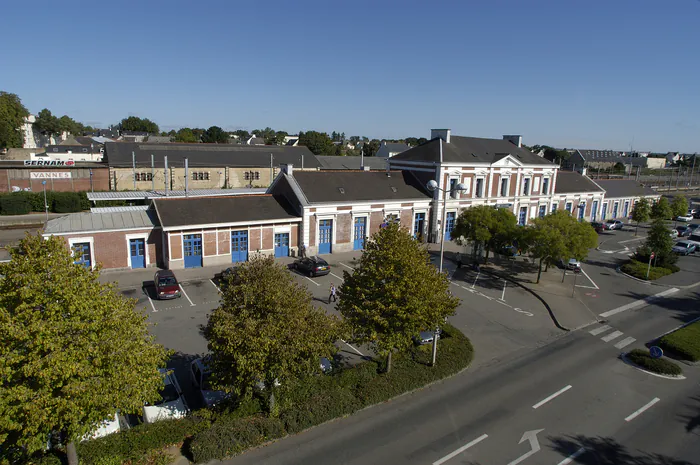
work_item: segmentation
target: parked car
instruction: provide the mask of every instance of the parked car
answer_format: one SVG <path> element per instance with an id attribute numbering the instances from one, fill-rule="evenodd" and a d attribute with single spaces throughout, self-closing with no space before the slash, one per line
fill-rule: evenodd
<path id="1" fill-rule="evenodd" d="M 691 231 L 691 233 L 695 232 L 698 227 L 699 229 L 700 225 L 700 224 L 698 224 L 692 223 L 694 224 L 689 224 L 688 227 Z"/>
<path id="2" fill-rule="evenodd" d="M 143 418 L 145 423 L 152 423 L 159 420 L 168 419 L 175 419 L 185 417 L 188 411 L 188 408 L 180 387 L 173 370 L 158 369 L 164 379 L 164 386 L 160 393 L 161 400 L 150 404 L 146 404 L 143 409 Z"/>
<path id="3" fill-rule="evenodd" d="M 198 358 L 192 361 L 190 367 L 190 373 L 193 386 L 199 389 L 203 402 L 206 407 L 213 407 L 227 397 L 227 394 L 223 391 L 213 390 L 211 386 L 211 371 L 208 365 L 208 360 L 207 356 L 202 358 Z"/>
<path id="4" fill-rule="evenodd" d="M 595 230 L 595 231 L 599 233 L 608 228 L 602 223 L 598 222 L 591 222 L 590 224 Z"/>
<path id="5" fill-rule="evenodd" d="M 311 256 L 298 259 L 292 264 L 292 267 L 301 273 L 306 274 L 312 277 L 320 276 L 329 274 L 331 270 L 330 266 L 323 258 L 316 256 Z"/>
<path id="6" fill-rule="evenodd" d="M 100 426 L 91 433 L 88 433 L 80 439 L 84 441 L 87 440 L 100 438 L 121 431 L 121 425 L 118 413 L 115 413 L 114 416 L 107 419 L 100 423 Z"/>
<path id="7" fill-rule="evenodd" d="M 695 243 L 698 250 L 700 250 L 700 231 L 694 231 L 686 240 L 690 242 Z"/>
<path id="8" fill-rule="evenodd" d="M 415 343 L 418 345 L 432 344 L 435 335 L 435 331 L 431 331 L 425 330 L 427 331 L 421 331 L 418 336 L 413 337 Z M 441 330 L 437 330 L 437 338 L 440 339 Z"/>
<path id="9" fill-rule="evenodd" d="M 322 372 L 324 373 L 328 373 L 332 371 L 333 367 L 332 363 L 329 359 L 325 357 L 321 357 L 320 360 L 320 367 Z"/>
<path id="10" fill-rule="evenodd" d="M 689 214 L 683 215 L 681 215 L 677 217 L 676 218 L 677 221 L 690 222 L 693 220 L 693 215 L 688 213 Z"/>
<path id="11" fill-rule="evenodd" d="M 683 240 L 675 243 L 672 249 L 673 252 L 682 255 L 688 255 L 695 252 L 697 249 L 697 245 L 693 242 Z"/>
<path id="12" fill-rule="evenodd" d="M 577 272 L 581 270 L 581 264 L 577 259 L 573 258 L 572 258 L 567 261 L 561 260 L 562 267 L 563 267 L 569 270 L 573 270 L 573 271 Z"/>
<path id="13" fill-rule="evenodd" d="M 669 230 L 669 235 L 673 238 L 677 238 L 679 234 L 677 230 L 676 229 L 673 229 Z"/>
<path id="14" fill-rule="evenodd" d="M 171 270 L 160 270 L 154 274 L 154 282 L 156 293 L 156 298 L 160 300 L 164 299 L 181 298 L 181 291 L 177 280 L 174 274 Z"/>
<path id="15" fill-rule="evenodd" d="M 692 231 L 691 229 L 686 226 L 679 226 L 675 228 L 678 233 L 678 237 L 686 237 L 690 235 Z"/>
<path id="16" fill-rule="evenodd" d="M 606 224 L 608 225 L 608 229 L 613 230 L 622 229 L 624 225 L 623 221 L 618 220 L 614 220 L 610 219 L 612 220 L 607 220 Z"/>
<path id="17" fill-rule="evenodd" d="M 514 257 L 520 255 L 519 251 L 515 245 L 509 245 L 501 248 L 498 252 L 500 254 L 509 257 Z"/>
<path id="18" fill-rule="evenodd" d="M 700 219 L 700 211 L 697 212 L 693 214 L 693 218 L 698 219 Z"/>

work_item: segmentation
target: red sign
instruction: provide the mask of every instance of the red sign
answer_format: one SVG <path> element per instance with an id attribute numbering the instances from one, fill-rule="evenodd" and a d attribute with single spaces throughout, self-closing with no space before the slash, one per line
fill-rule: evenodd
<path id="1" fill-rule="evenodd" d="M 653 259 L 655 257 L 655 253 L 653 251 L 650 256 L 650 259 Z"/>

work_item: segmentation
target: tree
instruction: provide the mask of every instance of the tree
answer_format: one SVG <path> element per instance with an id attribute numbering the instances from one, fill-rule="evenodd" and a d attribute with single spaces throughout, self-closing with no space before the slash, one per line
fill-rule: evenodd
<path id="1" fill-rule="evenodd" d="M 299 131 L 299 145 L 305 146 L 315 155 L 324 155 L 330 153 L 334 150 L 334 145 L 327 133 L 323 132 L 311 131 L 303 132 Z"/>
<path id="2" fill-rule="evenodd" d="M 375 156 L 380 147 L 381 143 L 378 139 L 373 139 L 364 145 L 364 155 L 367 156 Z"/>
<path id="3" fill-rule="evenodd" d="M 249 132 L 245 130 L 239 129 L 240 130 L 233 131 L 233 133 L 231 134 L 238 136 L 239 138 L 239 140 L 247 140 L 250 138 L 250 134 Z"/>
<path id="4" fill-rule="evenodd" d="M 223 144 L 228 143 L 229 138 L 228 134 L 220 127 L 216 126 L 210 126 L 204 133 L 201 140 L 205 143 L 221 143 Z"/>
<path id="5" fill-rule="evenodd" d="M 644 244 L 638 248 L 636 255 L 640 261 L 649 261 L 652 252 L 655 254 L 655 263 L 663 267 L 676 263 L 677 257 L 672 250 L 674 242 L 669 233 L 668 227 L 662 219 L 658 218 L 653 221 Z"/>
<path id="6" fill-rule="evenodd" d="M 78 440 L 86 434 L 95 430 L 102 421 L 113 416 L 118 408 L 123 414 L 140 412 L 144 403 L 157 401 L 164 383 L 157 369 L 165 364 L 167 351 L 153 341 L 146 315 L 134 309 L 136 299 L 124 299 L 113 284 L 104 284 L 98 281 L 99 270 L 92 270 L 76 263 L 61 237 L 27 236 L 11 254 L 11 261 L 0 265 L 0 354 L 0 449 L 20 448 L 29 454 L 44 449 L 50 432 L 59 432 L 66 435 L 69 442 Z"/>
<path id="7" fill-rule="evenodd" d="M 565 210 L 558 210 L 542 218 L 533 219 L 533 226 L 526 230 L 525 238 L 526 246 L 531 256 L 539 259 L 537 283 L 540 281 L 543 264 L 551 264 L 558 260 L 568 260 L 573 257 L 580 261 L 586 258 L 589 250 L 597 245 L 598 239 L 597 234 L 588 222 L 580 222 Z"/>
<path id="8" fill-rule="evenodd" d="M 672 216 L 674 220 L 678 217 L 686 214 L 689 207 L 687 198 L 681 195 L 674 196 L 670 205 Z"/>
<path id="9" fill-rule="evenodd" d="M 24 119 L 29 116 L 29 113 L 22 103 L 20 98 L 15 94 L 0 91 L 0 149 L 9 148 L 21 148 L 24 143 L 24 133 L 23 129 Z"/>
<path id="10" fill-rule="evenodd" d="M 635 230 L 635 237 L 637 234 L 638 227 L 640 222 L 644 222 L 648 221 L 651 213 L 651 206 L 648 199 L 643 197 L 634 205 L 632 213 L 631 219 L 637 223 Z"/>
<path id="11" fill-rule="evenodd" d="M 273 389 L 276 382 L 320 371 L 319 357 L 330 357 L 335 350 L 334 343 L 340 335 L 338 320 L 312 305 L 312 296 L 305 287 L 297 283 L 284 265 L 275 262 L 273 257 L 257 255 L 249 261 L 238 266 L 224 289 L 220 305 L 210 316 L 205 333 L 211 355 L 212 368 L 215 375 L 214 385 L 218 388 L 244 396 L 249 395 L 255 384 L 262 380 L 272 408 Z"/>
<path id="12" fill-rule="evenodd" d="M 76 135 L 82 135 L 85 130 L 85 128 L 82 123 L 77 122 L 67 115 L 64 115 L 58 119 L 58 125 L 60 132 L 65 131 L 71 134 Z"/>
<path id="13" fill-rule="evenodd" d="M 135 116 L 131 116 L 126 118 L 122 119 L 119 125 L 121 131 L 146 132 L 150 134 L 158 134 L 160 131 L 158 125 L 152 121 L 146 118 L 140 118 Z"/>
<path id="14" fill-rule="evenodd" d="M 191 128 L 180 128 L 175 135 L 175 142 L 192 143 L 200 142 L 200 141 Z"/>
<path id="15" fill-rule="evenodd" d="M 463 210 L 456 219 L 454 227 L 451 233 L 451 237 L 455 237 L 458 244 L 461 245 L 464 240 L 473 243 L 473 251 L 475 257 L 476 251 L 487 244 L 492 238 L 491 229 L 490 229 L 493 218 L 494 208 L 484 205 L 477 205 Z"/>
<path id="16" fill-rule="evenodd" d="M 672 210 L 670 205 L 668 201 L 665 197 L 661 197 L 651 208 L 651 218 L 657 220 L 655 219 L 666 220 L 672 217 Z"/>
<path id="17" fill-rule="evenodd" d="M 271 136 L 267 137 L 265 141 L 266 145 L 283 145 L 285 140 L 285 138 L 288 134 L 287 132 L 283 131 L 277 131 Z"/>
<path id="18" fill-rule="evenodd" d="M 61 134 L 62 131 L 60 126 L 59 119 L 54 116 L 51 111 L 45 108 L 40 111 L 36 117 L 36 122 L 35 120 L 34 126 L 39 132 L 50 137 L 55 136 Z"/>
<path id="19" fill-rule="evenodd" d="M 387 371 L 391 370 L 391 353 L 405 350 L 412 344 L 412 337 L 427 329 L 435 328 L 444 323 L 445 319 L 454 313 L 460 301 L 449 293 L 449 281 L 446 274 L 442 274 L 430 263 L 428 251 L 407 231 L 395 223 L 390 223 L 373 235 L 367 245 L 353 274 L 344 271 L 344 281 L 339 290 L 340 299 L 337 307 L 350 327 L 355 341 L 372 344 L 379 355 L 387 357 Z"/>

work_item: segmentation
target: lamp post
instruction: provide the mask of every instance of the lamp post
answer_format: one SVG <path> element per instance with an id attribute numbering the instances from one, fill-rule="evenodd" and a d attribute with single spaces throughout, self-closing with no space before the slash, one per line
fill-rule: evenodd
<path id="1" fill-rule="evenodd" d="M 446 221 L 447 213 L 446 205 L 448 192 L 453 191 L 462 191 L 467 190 L 463 183 L 458 183 L 452 190 L 440 188 L 436 180 L 431 180 L 427 183 L 426 187 L 430 192 L 443 191 L 443 205 L 441 225 L 439 229 L 441 235 L 440 240 L 440 249 L 439 272 L 443 273 L 444 251 L 444 246 L 446 231 Z M 437 348 L 437 342 L 439 335 L 439 328 L 436 328 L 434 333 L 432 349 L 432 366 L 435 366 L 436 362 Z"/>
<path id="2" fill-rule="evenodd" d="M 46 222 L 48 222 L 48 207 L 46 189 L 46 182 L 44 179 L 42 182 L 44 196 L 45 212 L 46 218 Z"/>

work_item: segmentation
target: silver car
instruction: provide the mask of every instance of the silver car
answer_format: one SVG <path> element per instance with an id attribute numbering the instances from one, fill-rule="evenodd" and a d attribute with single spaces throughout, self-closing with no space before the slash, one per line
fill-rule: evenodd
<path id="1" fill-rule="evenodd" d="M 697 248 L 696 243 L 682 240 L 675 243 L 672 249 L 673 252 L 682 255 L 688 255 L 695 252 Z"/>

